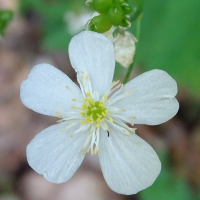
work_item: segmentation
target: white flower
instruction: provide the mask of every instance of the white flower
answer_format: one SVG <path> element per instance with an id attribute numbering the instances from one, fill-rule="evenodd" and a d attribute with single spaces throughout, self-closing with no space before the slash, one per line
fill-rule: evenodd
<path id="1" fill-rule="evenodd" d="M 67 77 L 64 73 L 50 65 L 46 64 L 41 64 L 34 67 L 31 71 L 27 79 L 21 84 L 21 99 L 24 105 L 33 110 L 42 114 L 59 117 L 60 119 L 58 124 L 51 126 L 40 133 L 31 141 L 27 147 L 27 157 L 29 165 L 37 172 L 42 175 L 48 180 L 55 183 L 61 183 L 70 179 L 81 164 L 86 152 L 98 153 L 101 166 L 105 180 L 111 189 L 118 193 L 125 194 L 134 194 L 143 189 L 147 188 L 153 183 L 160 172 L 161 164 L 158 157 L 152 147 L 135 134 L 135 128 L 130 128 L 127 124 L 141 124 L 156 125 L 165 122 L 174 116 L 178 112 L 179 105 L 175 97 L 177 90 L 177 84 L 167 73 L 161 70 L 154 70 L 144 73 L 132 80 L 124 86 L 112 81 L 115 65 L 115 60 L 113 44 L 104 35 L 89 31 L 85 31 L 72 38 L 69 47 L 69 54 L 72 66 L 75 68 L 80 88 Z M 113 87 L 118 89 L 113 96 Z"/>

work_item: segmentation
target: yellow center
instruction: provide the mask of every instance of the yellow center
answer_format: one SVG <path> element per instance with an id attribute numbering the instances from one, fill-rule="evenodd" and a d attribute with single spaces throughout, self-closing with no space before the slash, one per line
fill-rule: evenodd
<path id="1" fill-rule="evenodd" d="M 107 100 L 107 96 L 105 94 L 104 96 L 104 100 L 99 101 L 95 101 L 95 99 L 90 96 L 92 95 L 88 92 L 86 95 L 88 97 L 84 98 L 84 102 L 86 103 L 82 104 L 82 109 L 85 111 L 80 113 L 81 116 L 86 116 L 85 122 L 84 120 L 81 120 L 82 125 L 83 124 L 88 123 L 100 122 L 104 121 L 104 118 L 108 113 L 107 109 L 104 106 L 105 101 Z M 99 126 L 97 123 L 97 128 L 99 128 Z"/>

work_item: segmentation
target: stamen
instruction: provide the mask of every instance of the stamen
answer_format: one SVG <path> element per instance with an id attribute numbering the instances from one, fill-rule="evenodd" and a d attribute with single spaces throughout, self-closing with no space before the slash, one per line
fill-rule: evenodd
<path id="1" fill-rule="evenodd" d="M 95 127 L 100 128 L 100 125 L 98 124 L 95 125 L 97 126 Z"/>
<path id="2" fill-rule="evenodd" d="M 93 153 L 97 154 L 99 151 L 98 147 L 95 147 L 95 152 Z"/>
<path id="3" fill-rule="evenodd" d="M 82 109 L 78 107 L 74 106 L 73 106 L 70 108 L 82 111 Z"/>
<path id="4" fill-rule="evenodd" d="M 83 112 L 80 113 L 81 116 L 85 116 L 87 114 Z"/>
<path id="5" fill-rule="evenodd" d="M 91 97 L 91 95 L 88 91 L 86 94 L 87 97 Z"/>
<path id="6" fill-rule="evenodd" d="M 106 102 L 106 105 L 107 107 L 110 106 L 116 102 L 130 95 L 131 91 L 129 91 L 131 90 L 127 91 L 120 95 L 116 95 L 115 97 L 111 97 L 109 100 L 109 101 Z"/>
<path id="7" fill-rule="evenodd" d="M 81 75 L 79 74 L 80 79 L 77 79 L 80 85 L 81 90 L 83 94 L 83 98 L 78 99 L 80 98 L 76 97 L 71 100 L 82 103 L 80 107 L 72 106 L 72 110 L 74 108 L 79 115 L 76 125 L 78 123 L 82 125 L 72 134 L 69 136 L 71 137 L 76 134 L 83 131 L 87 132 L 88 136 L 85 142 L 81 151 L 84 155 L 89 151 L 92 155 L 98 153 L 99 149 L 98 146 L 99 142 L 99 138 L 100 128 L 108 132 L 108 137 L 110 136 L 109 127 L 113 125 L 124 134 L 131 135 L 131 132 L 135 132 L 136 128 L 131 128 L 126 125 L 126 123 L 130 123 L 133 125 L 132 120 L 136 117 L 126 116 L 122 115 L 121 112 L 125 112 L 127 110 L 113 107 L 111 105 L 120 100 L 130 95 L 130 91 L 122 92 L 123 84 L 119 84 L 119 80 L 112 83 L 109 89 L 103 96 L 101 100 L 99 98 L 99 93 L 95 91 L 92 91 L 91 81 L 89 75 L 81 71 Z M 112 92 L 116 93 L 108 99 L 108 97 Z M 63 118 L 62 121 L 66 121 Z M 69 121 L 69 126 L 71 123 Z"/>
<path id="8" fill-rule="evenodd" d="M 86 122 L 84 120 L 80 120 L 81 124 L 86 124 Z"/>
<path id="9" fill-rule="evenodd" d="M 55 117 L 62 118 L 62 113 L 60 112 L 56 112 Z"/>
<path id="10" fill-rule="evenodd" d="M 71 88 L 67 86 L 66 87 L 67 89 L 71 91 Z"/>
<path id="11" fill-rule="evenodd" d="M 108 99 L 107 100 L 107 96 L 108 95 L 104 94 L 104 98 L 106 102 Z"/>
<path id="12" fill-rule="evenodd" d="M 68 125 L 69 126 L 73 123 L 71 122 L 69 122 Z"/>
<path id="13" fill-rule="evenodd" d="M 87 110 L 87 105 L 85 104 L 83 104 L 82 107 L 83 110 Z"/>
<path id="14" fill-rule="evenodd" d="M 100 125 L 104 130 L 108 131 L 109 130 L 108 125 L 105 121 L 104 121 L 100 123 Z"/>
<path id="15" fill-rule="evenodd" d="M 113 121 L 112 117 L 109 117 L 110 122 L 113 123 Z"/>

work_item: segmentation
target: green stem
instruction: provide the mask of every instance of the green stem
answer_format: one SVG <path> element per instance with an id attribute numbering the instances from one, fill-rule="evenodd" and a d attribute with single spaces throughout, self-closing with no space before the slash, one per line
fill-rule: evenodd
<path id="1" fill-rule="evenodd" d="M 127 73 L 124 79 L 123 84 L 126 84 L 128 81 L 134 66 L 136 61 L 137 49 L 137 48 L 139 41 L 140 31 L 141 25 L 142 13 L 138 18 L 136 22 L 136 36 L 137 40 L 138 40 L 136 44 L 135 43 L 136 47 L 134 48 L 136 48 L 133 62 L 131 64 L 128 69 Z"/>

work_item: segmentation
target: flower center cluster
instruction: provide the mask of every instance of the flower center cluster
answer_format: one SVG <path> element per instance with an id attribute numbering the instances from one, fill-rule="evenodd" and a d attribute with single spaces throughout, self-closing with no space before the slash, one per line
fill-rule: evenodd
<path id="1" fill-rule="evenodd" d="M 91 97 L 91 95 L 88 91 L 86 95 L 88 97 L 84 98 L 84 103 L 82 104 L 82 108 L 84 111 L 80 113 L 80 115 L 86 117 L 86 119 L 81 121 L 82 124 L 89 123 L 93 124 L 91 123 L 97 122 L 97 128 L 100 128 L 98 122 L 102 122 L 104 121 L 104 117 L 108 114 L 106 107 L 104 107 L 104 104 L 107 99 L 106 94 L 104 97 L 105 101 L 103 100 L 99 101 L 95 101 L 95 99 Z"/>
<path id="2" fill-rule="evenodd" d="M 73 137 L 75 134 L 79 134 L 84 132 L 88 133 L 87 137 L 81 151 L 84 155 L 90 151 L 92 155 L 98 153 L 99 149 L 98 147 L 100 134 L 100 130 L 103 129 L 109 137 L 111 127 L 117 128 L 121 133 L 130 136 L 131 132 L 135 133 L 135 128 L 131 128 L 126 124 L 131 124 L 133 127 L 133 119 L 137 118 L 134 116 L 125 116 L 120 113 L 127 111 L 124 109 L 120 109 L 114 106 L 115 102 L 116 102 L 130 95 L 130 91 L 122 92 L 123 85 L 119 83 L 119 81 L 113 82 L 110 87 L 100 100 L 99 93 L 92 90 L 91 80 L 89 75 L 82 72 L 82 75 L 80 79 L 77 79 L 79 83 L 82 93 L 81 97 L 77 96 L 77 99 L 73 98 L 72 101 L 76 102 L 78 106 L 72 106 L 73 112 L 68 116 L 64 117 L 62 112 L 56 112 L 56 117 L 63 118 L 57 121 L 59 123 L 65 121 L 69 121 L 68 126 L 71 126 L 80 124 L 79 128 L 74 131 L 69 137 Z M 73 95 L 73 91 L 67 86 L 66 87 Z M 115 90 L 115 95 L 109 96 L 114 92 Z M 60 130 L 61 132 L 66 130 L 65 128 Z"/>

